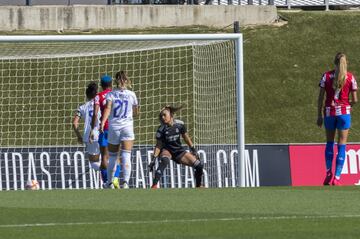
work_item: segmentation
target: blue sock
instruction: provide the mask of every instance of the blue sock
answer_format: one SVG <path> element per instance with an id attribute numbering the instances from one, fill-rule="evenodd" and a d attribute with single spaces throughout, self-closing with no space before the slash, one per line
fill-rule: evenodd
<path id="1" fill-rule="evenodd" d="M 107 183 L 107 169 L 100 168 L 102 169 L 100 169 L 102 181 L 105 183 L 106 181 Z"/>
<path id="2" fill-rule="evenodd" d="M 334 142 L 327 142 L 326 145 L 325 152 L 326 168 L 327 172 L 331 170 L 332 166 L 333 159 L 334 153 Z"/>
<path id="3" fill-rule="evenodd" d="M 346 144 L 343 145 L 339 144 L 338 145 L 338 152 L 336 160 L 336 167 L 335 176 L 338 180 L 339 179 L 342 171 L 345 160 L 346 154 Z"/>
<path id="4" fill-rule="evenodd" d="M 117 164 L 115 174 L 114 172 L 114 177 L 120 177 L 120 174 L 121 168 L 120 164 Z"/>

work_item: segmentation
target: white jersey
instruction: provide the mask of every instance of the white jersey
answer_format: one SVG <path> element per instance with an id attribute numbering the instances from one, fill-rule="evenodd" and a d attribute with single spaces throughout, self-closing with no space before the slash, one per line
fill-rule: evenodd
<path id="1" fill-rule="evenodd" d="M 86 143 L 90 140 L 89 139 L 91 128 L 92 115 L 93 115 L 94 102 L 95 101 L 91 100 L 86 103 L 80 106 L 77 111 L 76 113 L 79 117 L 84 119 L 84 127 L 83 142 Z M 94 130 L 97 130 L 98 132 L 99 127 L 101 114 L 100 111 L 99 111 L 96 123 L 95 121 L 95 126 Z"/>
<path id="2" fill-rule="evenodd" d="M 138 106 L 138 101 L 136 96 L 134 92 L 126 89 L 120 89 L 116 88 L 106 95 L 106 100 L 112 102 L 112 107 L 109 118 L 109 127 L 113 129 L 119 129 L 125 126 L 133 126 L 133 107 Z"/>

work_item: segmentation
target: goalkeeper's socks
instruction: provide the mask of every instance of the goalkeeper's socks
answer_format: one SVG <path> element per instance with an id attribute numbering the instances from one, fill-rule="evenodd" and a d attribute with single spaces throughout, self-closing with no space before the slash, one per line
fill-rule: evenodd
<path id="1" fill-rule="evenodd" d="M 101 168 L 100 170 L 101 174 L 101 178 L 104 183 L 107 182 L 107 169 L 105 169 Z"/>
<path id="2" fill-rule="evenodd" d="M 155 176 L 153 180 L 153 185 L 155 185 L 159 182 L 161 175 L 162 174 L 155 173 Z"/>
<path id="3" fill-rule="evenodd" d="M 336 160 L 335 178 L 338 179 L 340 179 L 341 174 L 345 160 L 346 154 L 346 144 L 340 145 L 342 144 L 338 144 L 338 152 Z"/>
<path id="4" fill-rule="evenodd" d="M 196 160 L 193 166 L 195 170 L 195 175 L 196 187 L 201 187 L 202 185 L 201 186 L 203 171 L 204 166 L 203 164 L 200 160 Z"/>
<path id="5" fill-rule="evenodd" d="M 119 178 L 120 176 L 121 168 L 120 164 L 117 164 L 116 167 L 115 174 L 114 172 L 114 177 L 115 177 Z"/>
<path id="6" fill-rule="evenodd" d="M 328 142 L 326 143 L 325 154 L 326 168 L 327 172 L 331 171 L 332 165 L 334 154 L 334 142 Z"/>

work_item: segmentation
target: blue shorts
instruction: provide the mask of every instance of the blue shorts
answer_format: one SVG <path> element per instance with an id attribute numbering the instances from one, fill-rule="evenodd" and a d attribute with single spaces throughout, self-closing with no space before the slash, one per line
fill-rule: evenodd
<path id="1" fill-rule="evenodd" d="M 349 114 L 345 114 L 347 115 L 331 116 L 325 117 L 324 122 L 325 128 L 328 130 L 337 130 L 335 129 L 341 130 L 345 130 L 350 128 L 351 124 L 351 115 Z"/>
<path id="2" fill-rule="evenodd" d="M 104 130 L 104 132 L 99 134 L 99 138 L 98 142 L 101 148 L 102 147 L 107 147 L 108 145 L 108 130 Z"/>

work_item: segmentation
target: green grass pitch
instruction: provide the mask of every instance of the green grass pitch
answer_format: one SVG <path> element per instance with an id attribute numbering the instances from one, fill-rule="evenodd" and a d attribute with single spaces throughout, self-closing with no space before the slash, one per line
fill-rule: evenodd
<path id="1" fill-rule="evenodd" d="M 198 238 L 359 238 L 360 209 L 359 204 L 360 192 L 358 187 L 315 187 L 309 188 L 265 187 L 253 189 L 187 189 L 159 190 L 68 190 L 38 191 L 14 191 L 1 193 L 0 208 L 0 238 L 25 238 L 30 239 L 55 238 Z"/>

